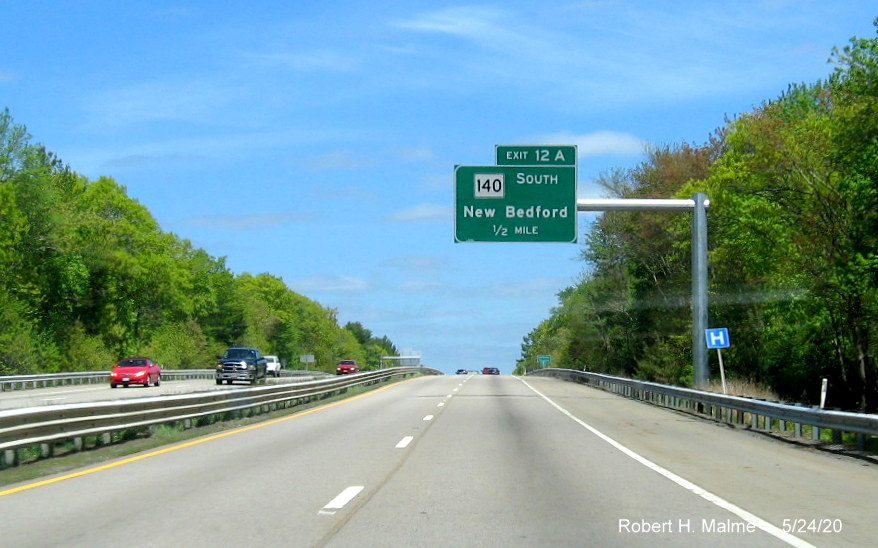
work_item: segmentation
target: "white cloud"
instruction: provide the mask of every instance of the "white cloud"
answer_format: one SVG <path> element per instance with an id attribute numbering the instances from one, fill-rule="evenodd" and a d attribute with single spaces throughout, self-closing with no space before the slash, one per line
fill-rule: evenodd
<path id="1" fill-rule="evenodd" d="M 484 39 L 491 34 L 495 34 L 500 30 L 492 21 L 500 16 L 501 12 L 493 9 L 481 7 L 457 7 L 440 11 L 432 12 L 415 18 L 403 21 L 397 21 L 396 26 L 400 28 L 421 32 L 439 33 L 470 37 L 476 39 Z"/>
<path id="2" fill-rule="evenodd" d="M 205 163 L 250 157 L 305 145 L 338 140 L 339 134 L 333 131 L 315 131 L 293 128 L 276 131 L 250 132 L 235 131 L 210 133 L 199 137 L 178 138 L 174 136 L 125 145 L 114 142 L 107 144 L 97 141 L 90 141 L 87 148 L 72 148 L 67 150 L 67 157 L 75 158 L 78 171 L 93 176 L 101 175 L 110 167 L 114 172 L 118 169 L 145 168 L 168 164 L 181 165 L 186 164 L 194 166 Z"/>
<path id="3" fill-rule="evenodd" d="M 536 10 L 519 11 L 469 6 L 426 12 L 392 24 L 398 29 L 408 32 L 426 57 L 454 62 L 456 85 L 476 78 L 501 86 L 538 90 L 534 98 L 563 109 L 617 108 L 621 105 L 667 102 L 672 103 L 757 89 L 778 72 L 772 64 L 773 52 L 756 51 L 750 41 L 771 30 L 762 18 L 788 27 L 792 9 L 768 12 L 738 6 L 717 8 L 709 4 L 653 7 L 639 4 L 616 10 L 616 4 L 585 2 L 547 11 L 536 17 Z M 541 23 L 558 17 L 561 12 L 564 21 L 553 27 Z"/>
<path id="4" fill-rule="evenodd" d="M 346 200 L 358 202 L 377 202 L 379 198 L 379 194 L 359 186 L 348 185 L 344 186 L 324 185 L 314 185 L 309 190 L 309 195 L 316 199 L 329 200 Z"/>
<path id="5" fill-rule="evenodd" d="M 144 83 L 103 91 L 86 100 L 84 107 L 92 116 L 91 125 L 98 127 L 117 127 L 126 125 L 160 120 L 183 121 L 214 125 L 217 121 L 227 119 L 217 117 L 216 113 L 225 109 L 236 100 L 239 93 L 232 88 L 213 82 L 191 82 L 164 83 L 158 82 Z"/>
<path id="6" fill-rule="evenodd" d="M 191 226 L 235 230 L 252 230 L 275 226 L 291 222 L 303 222 L 312 221 L 317 218 L 317 214 L 311 213 L 260 213 L 245 215 L 213 215 L 193 217 L 177 223 L 182 226 Z"/>
<path id="7" fill-rule="evenodd" d="M 453 178 L 451 174 L 450 174 L 437 175 L 439 174 L 425 175 L 422 178 L 422 183 L 425 188 L 431 190 L 444 190 L 453 188 Z"/>
<path id="8" fill-rule="evenodd" d="M 435 156 L 431 149 L 424 147 L 393 147 L 388 151 L 390 155 L 397 159 L 408 162 L 423 162 L 433 160 Z"/>
<path id="9" fill-rule="evenodd" d="M 373 158 L 357 153 L 352 150 L 346 149 L 328 152 L 324 154 L 310 158 L 305 161 L 305 166 L 310 169 L 316 170 L 337 169 L 356 170 L 356 169 L 376 167 L 380 163 Z"/>
<path id="10" fill-rule="evenodd" d="M 447 285 L 440 282 L 419 280 L 417 281 L 412 281 L 406 281 L 399 284 L 399 289 L 403 291 L 412 292 L 436 291 L 445 288 Z"/>
<path id="11" fill-rule="evenodd" d="M 425 36 L 439 34 L 459 37 L 462 41 L 459 46 L 467 47 L 467 56 L 462 58 L 455 52 L 455 62 L 461 67 L 457 70 L 478 70 L 484 78 L 489 71 L 494 76 L 505 74 L 514 81 L 520 81 L 521 67 L 528 67 L 528 79 L 542 80 L 543 74 L 554 75 L 561 74 L 560 70 L 569 70 L 567 47 L 570 39 L 561 33 L 547 31 L 532 24 L 526 19 L 516 17 L 514 13 L 493 8 L 473 6 L 451 8 L 423 14 L 405 21 L 397 21 L 396 26 L 401 29 L 420 33 Z"/>
<path id="12" fill-rule="evenodd" d="M 494 292 L 492 296 L 496 296 L 504 299 L 513 296 L 520 300 L 531 298 L 540 299 L 545 299 L 545 293 L 558 292 L 571 282 L 561 277 L 545 277 L 516 282 L 507 282 L 482 290 Z"/>
<path id="13" fill-rule="evenodd" d="M 189 7 L 176 6 L 167 8 L 158 9 L 154 12 L 156 16 L 173 20 L 178 20 L 189 21 L 200 18 L 203 13 L 201 10 L 191 8 Z"/>
<path id="14" fill-rule="evenodd" d="M 101 165 L 112 170 L 121 169 L 139 169 L 150 168 L 158 166 L 177 165 L 208 161 L 207 157 L 201 155 L 172 153 L 164 154 L 146 154 L 135 153 L 127 155 L 110 158 Z"/>
<path id="15" fill-rule="evenodd" d="M 287 284 L 294 290 L 301 293 L 322 292 L 355 292 L 369 290 L 369 283 L 364 279 L 359 277 L 342 275 L 326 274 L 328 275 L 313 276 L 291 281 Z"/>
<path id="16" fill-rule="evenodd" d="M 281 66 L 300 71 L 325 71 L 350 72 L 356 70 L 358 67 L 349 54 L 337 52 L 325 49 L 319 49 L 304 53 L 249 53 L 245 55 L 260 64 L 271 66 Z"/>
<path id="17" fill-rule="evenodd" d="M 453 217 L 453 211 L 451 207 L 443 206 L 432 204 L 421 204 L 386 217 L 386 220 L 393 222 L 408 223 L 442 223 L 451 222 Z"/>
<path id="18" fill-rule="evenodd" d="M 634 157 L 643 155 L 648 145 L 646 141 L 628 133 L 604 130 L 578 135 L 571 132 L 561 132 L 543 135 L 536 137 L 540 144 L 573 144 L 578 146 L 579 157 L 600 156 L 606 155 Z"/>
<path id="19" fill-rule="evenodd" d="M 402 256 L 391 258 L 382 262 L 382 264 L 401 271 L 419 274 L 434 274 L 438 272 L 447 272 L 449 268 L 448 261 L 442 258 L 431 256 L 413 256 Z"/>

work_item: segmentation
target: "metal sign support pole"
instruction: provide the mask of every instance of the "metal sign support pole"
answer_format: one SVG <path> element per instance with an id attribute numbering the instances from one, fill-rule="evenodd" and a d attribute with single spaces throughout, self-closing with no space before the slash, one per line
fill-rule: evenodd
<path id="1" fill-rule="evenodd" d="M 704 193 L 695 193 L 692 197 L 694 202 L 692 228 L 692 352 L 694 381 L 695 387 L 699 389 L 705 388 L 709 380 L 708 358 L 707 347 L 704 337 L 704 333 L 708 326 L 707 265 L 707 227 L 705 203 L 708 196 Z"/>
<path id="2" fill-rule="evenodd" d="M 661 211 L 692 211 L 692 352 L 694 383 L 696 388 L 704 388 L 709 381 L 708 354 L 704 335 L 708 322 L 707 278 L 707 227 L 706 208 L 710 205 L 706 193 L 694 193 L 691 199 L 577 199 L 577 211 L 636 211 L 640 210 Z"/>

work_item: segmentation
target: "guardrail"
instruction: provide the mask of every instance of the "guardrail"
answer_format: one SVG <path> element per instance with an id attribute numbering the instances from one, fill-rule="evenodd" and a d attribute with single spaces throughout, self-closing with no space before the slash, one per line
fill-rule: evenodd
<path id="1" fill-rule="evenodd" d="M 46 387 L 70 384 L 82 384 L 107 383 L 109 378 L 109 371 L 94 372 L 87 372 L 57 373 L 44 374 L 0 376 L 0 391 L 20 390 Z"/>
<path id="2" fill-rule="evenodd" d="M 76 372 L 4 376 L 0 376 L 0 392 L 41 388 L 63 385 L 90 384 L 100 384 L 109 382 L 109 371 L 92 371 L 90 372 Z M 162 369 L 162 381 L 169 381 L 214 378 L 216 369 L 194 369 L 178 370 Z M 331 374 L 317 371 L 295 370 L 280 370 L 280 377 L 296 377 L 309 376 L 314 378 L 332 376 Z"/>
<path id="3" fill-rule="evenodd" d="M 243 413 L 260 414 L 294 406 L 341 393 L 350 388 L 418 375 L 443 373 L 433 369 L 421 367 L 399 367 L 298 383 L 271 384 L 190 394 L 171 395 L 86 403 L 43 406 L 0 411 L 0 450 L 3 454 L 2 466 L 13 466 L 19 463 L 18 450 L 39 446 L 43 457 L 53 456 L 56 444 L 72 441 L 74 451 L 83 450 L 87 439 L 95 438 L 95 444 L 110 444 L 113 433 L 134 429 L 153 428 L 161 424 L 182 423 L 184 428 L 191 428 L 194 421 L 207 417 L 237 417 Z"/>
<path id="4" fill-rule="evenodd" d="M 660 406 L 710 416 L 717 421 L 748 427 L 752 430 L 777 433 L 801 439 L 821 440 L 822 430 L 830 430 L 833 443 L 841 444 L 844 432 L 857 434 L 856 449 L 865 449 L 867 438 L 878 436 L 878 415 L 864 414 L 829 410 L 719 394 L 575 370 L 561 369 L 534 370 L 527 375 L 548 376 L 585 384 L 628 397 Z"/>

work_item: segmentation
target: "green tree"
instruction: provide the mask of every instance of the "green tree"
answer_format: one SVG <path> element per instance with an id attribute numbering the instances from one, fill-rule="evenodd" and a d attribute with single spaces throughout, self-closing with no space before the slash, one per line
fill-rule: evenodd
<path id="1" fill-rule="evenodd" d="M 14 123 L 7 109 L 0 113 L 0 352 L 0 374 L 103 368 L 127 354 L 148 354 L 171 368 L 206 367 L 224 346 L 252 345 L 294 364 L 302 354 L 315 354 L 319 369 L 332 372 L 336 360 L 344 357 L 370 364 L 383 353 L 394 354 L 397 350 L 386 337 L 378 339 L 356 321 L 350 330 L 339 327 L 336 312 L 288 289 L 281 279 L 269 274 L 232 274 L 222 258 L 215 258 L 173 234 L 164 232 L 146 208 L 127 195 L 126 189 L 108 176 L 92 181 L 73 172 L 41 145 L 33 144 L 25 127 Z"/>

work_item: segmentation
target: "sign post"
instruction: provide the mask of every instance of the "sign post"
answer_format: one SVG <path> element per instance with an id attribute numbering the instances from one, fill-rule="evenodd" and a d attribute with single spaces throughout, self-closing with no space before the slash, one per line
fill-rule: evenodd
<path id="1" fill-rule="evenodd" d="M 706 193 L 696 191 L 690 199 L 576 199 L 578 151 L 576 145 L 495 145 L 496 166 L 459 166 L 455 168 L 455 242 L 544 242 L 555 241 L 576 243 L 578 233 L 575 212 L 584 211 L 692 211 L 692 319 L 691 334 L 693 371 L 696 388 L 703 388 L 709 380 L 708 349 L 701 338 L 708 325 L 707 270 L 707 208 L 710 202 Z M 530 183 L 532 188 L 548 188 L 558 174 L 550 169 L 573 169 L 572 192 L 574 203 L 572 212 L 568 212 L 566 199 L 556 205 L 543 204 L 540 200 L 546 193 L 529 195 L 510 182 L 507 175 L 515 176 L 515 183 Z M 570 218 L 571 224 L 561 230 L 553 223 L 545 225 L 525 222 L 531 220 L 551 217 L 557 220 Z M 537 169 L 531 172 L 503 171 L 515 167 Z M 506 222 L 509 215 L 514 222 Z"/>
<path id="2" fill-rule="evenodd" d="M 707 342 L 707 348 L 710 349 L 714 348 L 717 349 L 723 391 L 723 395 L 727 393 L 724 371 L 723 358 L 722 360 L 721 348 L 726 348 L 730 346 L 730 342 L 729 333 L 727 328 L 715 328 L 711 329 L 706 329 L 705 334 Z"/>
<path id="3" fill-rule="evenodd" d="M 538 357 L 538 361 L 541 368 L 543 368 L 548 367 L 551 362 L 551 355 L 539 355 Z"/>
<path id="4" fill-rule="evenodd" d="M 705 192 L 695 192 L 690 199 L 577 199 L 577 211 L 692 211 L 692 327 L 691 332 L 693 368 L 695 387 L 701 389 L 709 382 L 708 357 L 708 350 L 704 342 L 703 335 L 708 324 L 707 265 L 707 221 L 706 210 L 710 202 Z"/>

